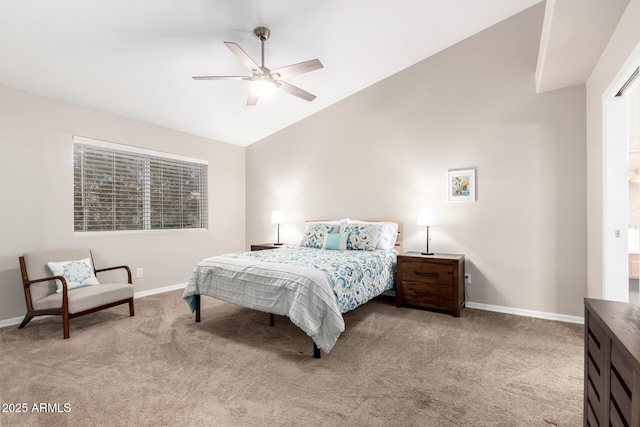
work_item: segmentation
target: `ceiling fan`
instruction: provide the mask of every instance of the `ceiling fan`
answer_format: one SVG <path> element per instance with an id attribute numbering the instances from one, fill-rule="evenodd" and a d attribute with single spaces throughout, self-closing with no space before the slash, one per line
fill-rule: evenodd
<path id="1" fill-rule="evenodd" d="M 313 101 L 316 96 L 297 87 L 283 81 L 281 79 L 301 74 L 322 68 L 324 67 L 319 60 L 315 59 L 271 70 L 264 65 L 264 45 L 270 36 L 270 30 L 265 27 L 256 27 L 253 32 L 255 36 L 261 43 L 261 65 L 259 66 L 238 44 L 231 42 L 224 42 L 225 45 L 238 57 L 245 67 L 252 71 L 252 76 L 193 76 L 193 80 L 243 80 L 251 82 L 251 91 L 247 100 L 246 106 L 255 106 L 259 98 L 273 95 L 278 89 L 284 92 L 308 101 Z"/>

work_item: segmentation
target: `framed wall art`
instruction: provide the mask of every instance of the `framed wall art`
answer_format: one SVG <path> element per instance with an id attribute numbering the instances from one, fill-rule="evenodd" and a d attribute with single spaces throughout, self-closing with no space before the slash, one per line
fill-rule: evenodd
<path id="1" fill-rule="evenodd" d="M 464 170 L 454 170 L 448 171 L 447 177 L 448 179 L 448 201 L 475 201 L 475 169 L 468 169 Z"/>

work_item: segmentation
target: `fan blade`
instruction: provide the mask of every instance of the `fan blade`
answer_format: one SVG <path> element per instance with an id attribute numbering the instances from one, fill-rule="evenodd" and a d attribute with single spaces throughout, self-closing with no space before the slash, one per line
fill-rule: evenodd
<path id="1" fill-rule="evenodd" d="M 240 60 L 248 69 L 258 74 L 263 75 L 264 73 L 258 64 L 255 63 L 251 58 L 238 44 L 231 42 L 223 42 Z"/>
<path id="2" fill-rule="evenodd" d="M 251 80 L 251 77 L 246 76 L 193 76 L 192 78 L 195 80 Z"/>
<path id="3" fill-rule="evenodd" d="M 324 67 L 318 59 L 314 59 L 300 63 L 282 67 L 271 72 L 273 74 L 279 74 L 281 78 L 289 77 L 305 73 L 319 69 Z"/>
<path id="4" fill-rule="evenodd" d="M 277 81 L 276 84 L 280 90 L 310 102 L 314 100 L 316 96 L 297 87 L 282 81 Z"/>
<path id="5" fill-rule="evenodd" d="M 257 103 L 259 99 L 257 95 L 252 91 L 251 90 L 249 96 L 247 100 L 246 106 L 255 106 Z"/>

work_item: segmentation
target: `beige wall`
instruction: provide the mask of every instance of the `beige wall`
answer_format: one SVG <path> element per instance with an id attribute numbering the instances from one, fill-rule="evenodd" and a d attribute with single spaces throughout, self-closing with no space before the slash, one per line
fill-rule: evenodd
<path id="1" fill-rule="evenodd" d="M 586 294 L 586 207 L 585 86 L 579 86 L 540 95 L 535 93 L 534 73 L 544 6 L 537 5 L 297 124 L 244 149 L 0 86 L 0 160 L 2 205 L 0 227 L 0 321 L 22 315 L 25 309 L 16 257 L 25 251 L 66 246 L 93 247 L 98 266 L 124 263 L 145 269 L 145 278 L 133 280 L 137 292 L 185 282 L 196 262 L 205 256 L 244 249 L 251 243 L 275 240 L 275 226 L 270 224 L 270 211 L 282 208 L 288 217 L 281 230 L 282 241 L 299 242 L 306 219 L 339 217 L 401 219 L 404 250 L 423 250 L 425 230 L 415 224 L 419 207 L 436 207 L 441 225 L 432 230 L 431 248 L 439 252 L 464 253 L 473 280 L 468 293 L 472 302 L 578 316 L 582 316 L 582 299 Z M 79 135 L 210 160 L 210 229 L 205 232 L 157 232 L 77 237 L 72 233 L 72 194 L 71 135 Z M 470 166 L 477 169 L 477 200 L 474 204 L 446 202 L 446 171 Z"/>
<path id="2" fill-rule="evenodd" d="M 247 148 L 247 244 L 275 240 L 275 226 L 270 224 L 270 211 L 284 209 L 288 222 L 281 227 L 282 241 L 297 243 L 304 229 L 304 219 L 335 218 L 400 219 L 403 223 L 403 245 L 405 250 L 423 250 L 426 229 L 416 226 L 419 207 L 435 207 L 441 224 L 432 230 L 431 250 L 467 255 L 466 272 L 471 273 L 470 302 L 577 316 L 583 315 L 583 298 L 586 294 L 585 86 L 580 86 L 536 95 L 534 76 L 544 9 L 541 3 L 418 64 Z M 473 203 L 448 203 L 446 199 L 446 172 L 456 168 L 477 168 L 477 201 Z"/>
<path id="3" fill-rule="evenodd" d="M 63 247 L 88 247 L 93 249 L 96 267 L 124 264 L 144 268 L 144 278 L 134 280 L 134 291 L 138 292 L 187 282 L 196 263 L 204 257 L 243 249 L 245 240 L 245 149 L 168 129 L 71 105 L 60 101 L 0 86 L 0 196 L 0 321 L 20 316 L 26 312 L 17 258 L 26 251 Z M 80 236 L 73 234 L 73 204 L 72 135 L 77 135 L 209 160 L 209 231 L 168 231 Z"/>
<path id="4" fill-rule="evenodd" d="M 603 209 L 603 192 L 604 188 L 603 173 L 603 153 L 605 142 L 603 136 L 603 97 L 612 84 L 622 75 L 618 75 L 633 53 L 639 56 L 640 36 L 640 0 L 631 0 L 607 46 L 587 83 L 587 177 L 588 199 L 587 207 L 588 217 L 588 297 L 603 298 L 604 257 L 603 244 L 603 230 L 604 226 Z"/>

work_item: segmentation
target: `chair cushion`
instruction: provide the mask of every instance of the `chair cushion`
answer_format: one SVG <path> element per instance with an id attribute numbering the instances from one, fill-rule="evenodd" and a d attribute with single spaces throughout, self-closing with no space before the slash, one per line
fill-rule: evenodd
<path id="1" fill-rule="evenodd" d="M 70 314 L 74 314 L 107 304 L 128 299 L 134 296 L 133 286 L 131 284 L 109 283 L 101 283 L 103 284 L 73 289 L 68 292 L 68 310 Z M 34 309 L 39 310 L 43 309 L 60 308 L 62 305 L 62 293 L 56 293 L 33 302 Z"/>

